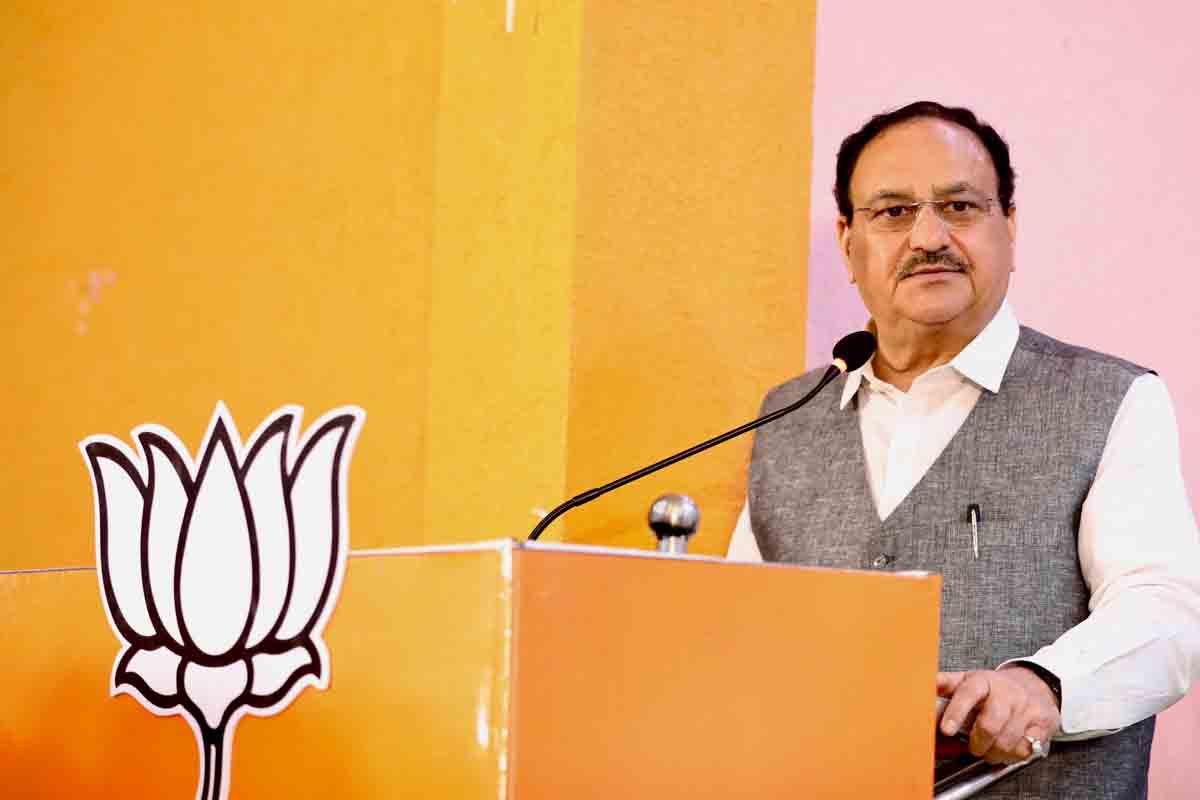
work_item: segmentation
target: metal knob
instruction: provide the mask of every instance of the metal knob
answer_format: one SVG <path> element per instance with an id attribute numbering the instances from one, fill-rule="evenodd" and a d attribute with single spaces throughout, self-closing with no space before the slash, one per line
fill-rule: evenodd
<path id="1" fill-rule="evenodd" d="M 658 539 L 658 552 L 681 554 L 687 552 L 687 541 L 697 530 L 700 519 L 700 511 L 695 502 L 687 495 L 667 494 L 658 498 L 652 503 L 648 515 L 648 523 Z"/>

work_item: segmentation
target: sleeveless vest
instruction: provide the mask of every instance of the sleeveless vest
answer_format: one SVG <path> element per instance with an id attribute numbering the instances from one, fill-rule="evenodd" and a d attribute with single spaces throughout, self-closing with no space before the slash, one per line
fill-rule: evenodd
<path id="1" fill-rule="evenodd" d="M 1122 360 L 1068 345 L 1023 326 L 998 393 L 983 391 L 974 409 L 923 478 L 886 520 L 880 521 L 868 484 L 855 398 L 845 409 L 839 408 L 844 375 L 804 408 L 757 431 L 747 493 L 752 525 L 763 559 L 837 568 L 934 571 L 943 577 L 939 663 L 943 671 L 990 669 L 1009 659 L 1029 656 L 1087 617 L 1089 594 L 1078 563 L 1077 535 L 1082 505 L 1094 479 L 1112 422 L 1130 384 L 1147 370 Z M 1154 724 L 1153 716 L 1112 735 L 1083 742 L 1053 744 L 1050 757 L 997 784 L 984 796 L 998 800 L 1050 800 L 1054 799 L 1127 800 L 1147 797 L 1147 775 Z M 795 401 L 818 382 L 824 367 L 775 388 L 764 401 L 764 414 Z M 975 559 L 968 505 L 980 506 L 979 557 Z"/>

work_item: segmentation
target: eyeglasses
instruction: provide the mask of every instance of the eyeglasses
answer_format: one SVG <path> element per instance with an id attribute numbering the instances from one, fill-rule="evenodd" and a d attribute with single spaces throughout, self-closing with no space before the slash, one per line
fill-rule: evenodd
<path id="1" fill-rule="evenodd" d="M 953 229 L 960 230 L 967 229 L 989 214 L 994 200 L 989 198 L 981 201 L 962 199 L 956 199 L 937 201 L 923 201 L 901 204 L 891 203 L 853 209 L 864 214 L 871 228 L 881 232 L 906 232 L 912 229 L 923 206 L 930 206 L 941 221 Z"/>

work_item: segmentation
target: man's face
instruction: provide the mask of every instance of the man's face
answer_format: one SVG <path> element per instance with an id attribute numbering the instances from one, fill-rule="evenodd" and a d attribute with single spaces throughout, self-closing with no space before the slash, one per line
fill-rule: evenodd
<path id="1" fill-rule="evenodd" d="M 865 304 L 881 333 L 914 324 L 919 328 L 956 323 L 976 333 L 990 320 L 1003 301 L 1014 266 L 1015 210 L 1006 217 L 998 204 L 996 170 L 982 142 L 970 130 L 938 119 L 922 118 L 895 125 L 869 142 L 858 159 L 850 183 L 850 198 L 855 208 L 882 208 L 925 201 L 965 200 L 989 207 L 989 212 L 965 227 L 944 221 L 933 206 L 922 206 L 907 231 L 871 221 L 871 212 L 856 211 L 851 222 L 839 218 L 838 237 L 851 281 L 857 285 Z"/>

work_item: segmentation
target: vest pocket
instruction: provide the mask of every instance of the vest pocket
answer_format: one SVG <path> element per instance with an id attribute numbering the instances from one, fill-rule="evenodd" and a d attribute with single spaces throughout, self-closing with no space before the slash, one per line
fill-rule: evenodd
<path id="1" fill-rule="evenodd" d="M 934 552 L 930 553 L 945 568 L 978 568 L 986 565 L 991 570 L 1023 572 L 1018 567 L 1022 562 L 1078 572 L 1078 564 L 1074 527 L 1067 521 L 1045 517 L 1034 517 L 1024 520 L 981 518 L 974 525 L 964 518 L 935 525 Z"/>
<path id="2" fill-rule="evenodd" d="M 992 668 L 1004 660 L 1031 655 L 1085 617 L 1088 594 L 1079 571 L 1074 531 L 1069 520 L 1034 518 L 1027 520 L 981 520 L 978 525 L 978 559 L 974 553 L 972 524 L 962 519 L 935 525 L 936 553 L 928 554 L 943 578 L 941 659 L 944 669 Z"/>

